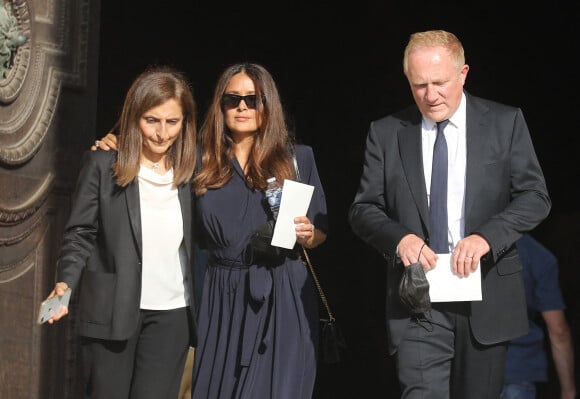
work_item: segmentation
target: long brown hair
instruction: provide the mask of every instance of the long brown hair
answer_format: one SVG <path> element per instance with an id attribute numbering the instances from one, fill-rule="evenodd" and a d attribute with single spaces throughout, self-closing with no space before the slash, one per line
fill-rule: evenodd
<path id="1" fill-rule="evenodd" d="M 196 195 L 203 195 L 207 190 L 222 187 L 230 180 L 233 174 L 233 167 L 231 161 L 233 155 L 231 134 L 225 124 L 225 117 L 221 102 L 222 97 L 232 77 L 237 74 L 244 73 L 248 75 L 255 85 L 255 96 L 263 101 L 258 101 L 256 110 L 259 114 L 260 123 L 254 139 L 246 167 L 246 184 L 252 189 L 264 189 L 266 185 L 266 179 L 275 176 L 279 182 L 294 178 L 294 169 L 290 154 L 293 144 L 293 138 L 287 126 L 284 112 L 278 90 L 272 76 L 263 66 L 252 63 L 237 63 L 225 69 L 218 80 L 211 103 L 200 131 L 202 153 L 201 158 L 201 167 L 194 179 L 194 187 Z"/>
<path id="2" fill-rule="evenodd" d="M 173 167 L 174 171 L 173 185 L 177 186 L 191 180 L 195 166 L 197 133 L 196 122 L 196 106 L 189 83 L 184 74 L 168 66 L 155 66 L 147 69 L 136 78 L 127 92 L 121 114 L 116 126 L 119 134 L 119 141 L 117 162 L 112 166 L 119 186 L 126 186 L 136 178 L 140 167 L 140 157 L 143 139 L 139 124 L 140 118 L 149 110 L 171 99 L 175 99 L 181 106 L 183 114 L 182 132 L 168 150 L 167 157 L 168 167 Z"/>

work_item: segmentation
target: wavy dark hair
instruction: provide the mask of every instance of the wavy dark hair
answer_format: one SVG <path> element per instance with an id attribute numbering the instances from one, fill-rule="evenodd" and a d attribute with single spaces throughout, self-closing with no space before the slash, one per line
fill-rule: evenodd
<path id="1" fill-rule="evenodd" d="M 252 189 L 265 189 L 267 178 L 274 176 L 281 182 L 294 178 L 294 168 L 290 153 L 294 145 L 294 138 L 288 128 L 282 104 L 277 87 L 272 76 L 263 66 L 253 63 L 238 63 L 226 68 L 219 78 L 215 89 L 212 102 L 208 109 L 205 119 L 200 130 L 201 162 L 201 167 L 194 179 L 194 190 L 197 195 L 202 195 L 209 189 L 214 189 L 222 187 L 230 180 L 233 174 L 233 166 L 231 162 L 234 155 L 232 149 L 233 139 L 225 123 L 225 117 L 221 102 L 222 96 L 233 76 L 242 73 L 247 74 L 254 84 L 256 97 L 263 100 L 257 102 L 258 129 L 255 133 L 254 139 L 246 167 L 246 183 Z"/>

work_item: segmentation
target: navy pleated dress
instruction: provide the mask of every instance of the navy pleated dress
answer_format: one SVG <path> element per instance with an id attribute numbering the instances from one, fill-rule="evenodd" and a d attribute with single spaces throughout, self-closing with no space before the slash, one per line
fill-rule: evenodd
<path id="1" fill-rule="evenodd" d="M 235 171 L 230 182 L 222 188 L 208 191 L 197 200 L 197 216 L 210 253 L 200 303 L 198 324 L 199 338 L 195 352 L 192 388 L 192 399 L 311 399 L 316 376 L 319 318 L 318 312 L 319 298 L 313 281 L 304 262 L 295 256 L 288 257 L 283 263 L 273 266 L 250 264 L 245 259 L 249 238 L 256 227 L 267 220 L 269 211 L 262 191 L 253 191 L 248 188 L 238 161 L 233 159 Z M 327 232 L 328 224 L 325 196 L 318 174 L 312 150 L 309 146 L 296 145 L 296 153 L 301 181 L 315 187 L 307 215 L 317 229 Z"/>

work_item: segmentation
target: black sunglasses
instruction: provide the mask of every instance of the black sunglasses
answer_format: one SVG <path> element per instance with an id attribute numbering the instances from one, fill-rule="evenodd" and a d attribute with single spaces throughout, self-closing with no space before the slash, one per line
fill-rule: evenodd
<path id="1" fill-rule="evenodd" d="M 239 95 L 226 93 L 222 95 L 221 104 L 225 109 L 230 109 L 237 108 L 243 99 L 248 108 L 253 109 L 257 109 L 257 97 L 255 94 L 243 96 Z M 265 103 L 265 98 L 266 97 L 262 96 L 262 103 Z"/>

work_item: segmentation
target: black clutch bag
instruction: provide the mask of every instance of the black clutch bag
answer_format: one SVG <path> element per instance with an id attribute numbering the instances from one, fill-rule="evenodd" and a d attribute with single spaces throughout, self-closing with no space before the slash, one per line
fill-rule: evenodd
<path id="1" fill-rule="evenodd" d="M 250 239 L 246 253 L 248 257 L 246 261 L 250 264 L 264 264 L 281 263 L 290 252 L 288 249 L 271 245 L 275 223 L 275 220 L 269 220 L 262 224 L 255 230 Z"/>

